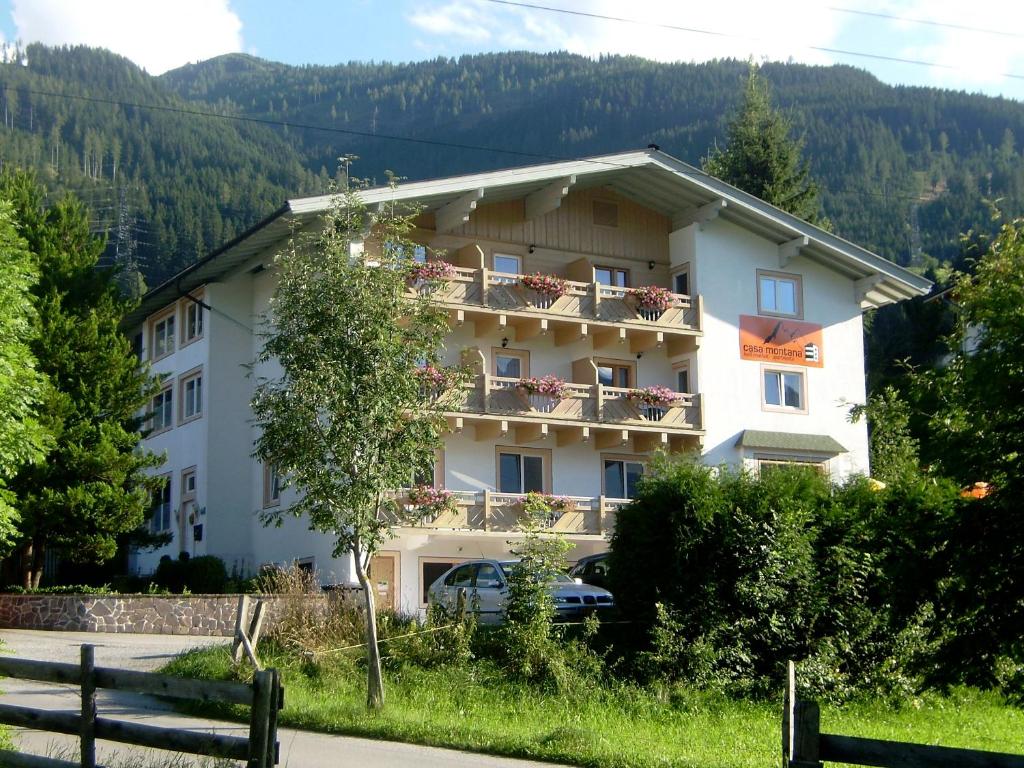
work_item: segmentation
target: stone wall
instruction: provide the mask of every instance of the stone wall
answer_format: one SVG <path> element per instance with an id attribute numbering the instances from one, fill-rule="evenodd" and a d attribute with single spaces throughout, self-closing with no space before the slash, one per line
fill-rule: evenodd
<path id="1" fill-rule="evenodd" d="M 20 595 L 0 594 L 0 628 L 11 628 L 90 632 L 137 633 L 218 636 L 233 636 L 239 595 Z M 272 596 L 250 596 L 267 601 L 265 627 L 269 629 L 288 598 Z M 326 603 L 327 597 L 312 595 L 301 599 Z"/>

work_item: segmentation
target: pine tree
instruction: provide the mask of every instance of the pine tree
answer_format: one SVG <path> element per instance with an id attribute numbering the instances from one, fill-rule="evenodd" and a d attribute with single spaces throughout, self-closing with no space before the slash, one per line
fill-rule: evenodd
<path id="1" fill-rule="evenodd" d="M 54 551 L 74 562 L 101 562 L 114 556 L 117 536 L 138 528 L 143 522 L 156 481 L 144 473 L 163 460 L 139 448 L 141 415 L 154 390 L 154 382 L 137 360 L 119 325 L 130 305 L 120 294 L 111 271 L 96 268 L 105 243 L 90 233 L 88 212 L 80 202 L 68 196 L 47 209 L 41 187 L 29 173 L 5 171 L 0 177 L 0 196 L 12 200 L 19 231 L 35 260 L 40 278 L 33 290 L 38 332 L 32 346 L 41 372 L 49 378 L 50 388 L 39 408 L 40 419 L 56 438 L 44 461 L 22 470 L 10 485 L 17 497 L 23 580 L 26 587 L 39 586 L 46 551 Z"/>
<path id="2" fill-rule="evenodd" d="M 790 138 L 791 124 L 783 114 L 772 106 L 768 83 L 751 67 L 748 77 L 743 105 L 729 123 L 727 145 L 724 151 L 716 146 L 702 164 L 708 173 L 807 221 L 817 224 L 819 212 L 818 187 L 811 178 L 808 163 L 801 158 L 802 142 Z"/>

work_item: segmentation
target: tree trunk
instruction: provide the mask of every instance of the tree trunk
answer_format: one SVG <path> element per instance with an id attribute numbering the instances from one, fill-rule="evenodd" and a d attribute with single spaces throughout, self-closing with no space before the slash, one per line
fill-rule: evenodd
<path id="1" fill-rule="evenodd" d="M 352 551 L 358 580 L 363 590 L 367 626 L 366 627 L 368 688 L 367 693 L 367 708 L 373 710 L 379 710 L 383 708 L 385 699 L 378 642 L 374 591 L 367 572 L 368 568 L 368 557 L 365 565 L 363 561 L 363 557 L 358 546 L 353 546 Z"/>
<path id="2" fill-rule="evenodd" d="M 42 543 L 30 538 L 23 546 L 21 562 L 23 587 L 27 589 L 38 589 L 43 575 L 44 557 L 45 550 Z"/>

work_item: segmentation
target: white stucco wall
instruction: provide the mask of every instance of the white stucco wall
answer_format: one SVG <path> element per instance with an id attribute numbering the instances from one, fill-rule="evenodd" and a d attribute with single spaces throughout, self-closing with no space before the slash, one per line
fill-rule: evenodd
<path id="1" fill-rule="evenodd" d="M 851 424 L 847 417 L 851 405 L 865 401 L 862 312 L 855 300 L 853 281 L 799 255 L 780 270 L 776 245 L 724 220 L 715 220 L 701 229 L 697 224 L 671 234 L 670 245 L 673 262 L 690 261 L 692 289 L 704 298 L 704 335 L 697 356 L 699 389 L 704 399 L 706 437 L 703 457 L 710 463 L 737 464 L 742 458 L 735 444 L 742 430 L 749 429 L 832 436 L 848 450 L 828 464 L 835 478 L 869 470 L 866 424 Z M 823 326 L 823 368 L 792 366 L 806 375 L 807 413 L 778 413 L 762 408 L 761 362 L 739 359 L 739 315 L 757 315 L 757 269 L 800 275 L 802 279 L 803 321 Z"/>

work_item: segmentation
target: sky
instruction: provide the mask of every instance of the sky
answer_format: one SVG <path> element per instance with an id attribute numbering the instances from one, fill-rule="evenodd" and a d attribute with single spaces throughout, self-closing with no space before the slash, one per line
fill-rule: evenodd
<path id="1" fill-rule="evenodd" d="M 229 52 L 242 52 L 290 64 L 337 64 L 352 61 L 411 61 L 503 50 L 568 51 L 592 57 L 608 54 L 630 54 L 668 62 L 729 58 L 855 65 L 892 84 L 923 85 L 997 95 L 1024 101 L 1024 2 L 1017 0 L 739 0 L 716 2 L 705 0 L 389 0 L 103 0 L 0 0 L 0 40 L 9 43 L 83 44 L 104 47 L 124 55 L 153 74 Z M 573 10 L 577 15 L 544 10 L 553 8 Z M 612 20 L 577 14 L 618 17 Z"/>

